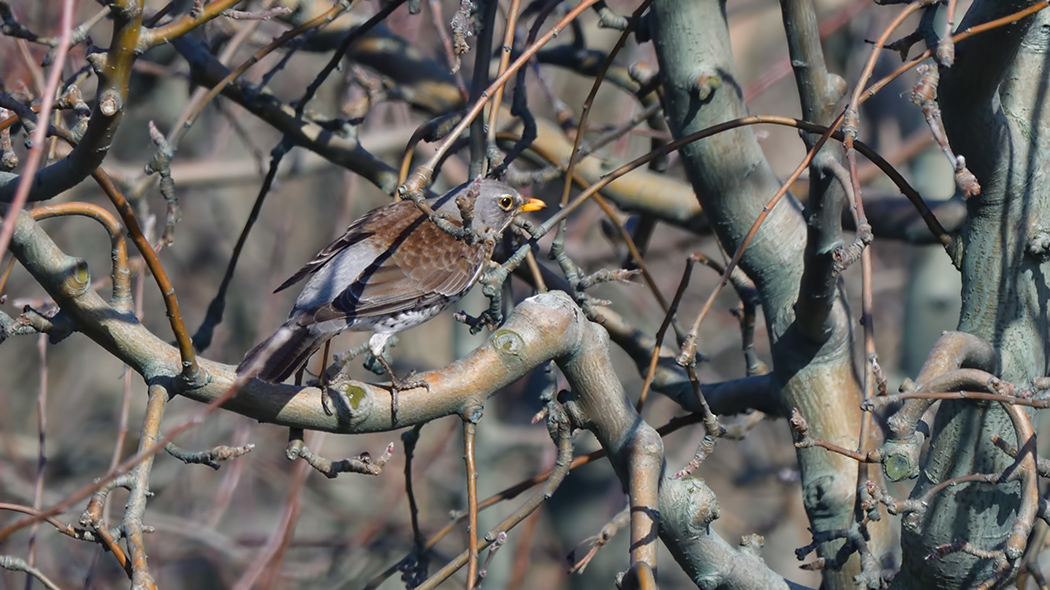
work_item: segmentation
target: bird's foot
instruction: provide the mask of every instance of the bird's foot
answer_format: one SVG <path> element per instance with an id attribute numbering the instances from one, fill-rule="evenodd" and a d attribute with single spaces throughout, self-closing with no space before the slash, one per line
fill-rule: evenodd
<path id="1" fill-rule="evenodd" d="M 377 361 L 381 364 L 391 380 L 391 413 L 393 426 L 397 424 L 397 416 L 399 408 L 398 397 L 399 392 L 419 388 L 424 388 L 430 391 L 430 385 L 424 380 L 419 379 L 413 380 L 415 372 L 411 373 L 404 379 L 398 377 L 384 357 L 380 355 L 375 357 Z"/>
<path id="2" fill-rule="evenodd" d="M 334 414 L 330 406 L 331 400 L 327 385 L 321 385 L 321 404 L 323 410 L 327 416 L 333 416 Z"/>
<path id="3" fill-rule="evenodd" d="M 388 373 L 391 379 L 391 405 L 392 423 L 396 425 L 399 406 L 398 399 L 399 392 L 418 388 L 424 388 L 429 392 L 431 387 L 425 380 L 419 379 L 412 379 L 416 372 L 411 373 L 404 379 L 399 378 L 393 372 L 388 370 Z"/>
<path id="4" fill-rule="evenodd" d="M 421 379 L 413 379 L 415 372 L 411 372 L 406 378 L 402 379 L 391 373 L 392 389 L 399 391 L 409 390 L 419 388 L 425 388 L 429 393 L 430 387 L 429 383 Z"/>

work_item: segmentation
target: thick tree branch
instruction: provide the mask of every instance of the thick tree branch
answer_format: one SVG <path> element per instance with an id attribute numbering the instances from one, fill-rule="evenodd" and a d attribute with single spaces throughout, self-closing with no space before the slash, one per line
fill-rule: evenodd
<path id="1" fill-rule="evenodd" d="M 1046 236 L 1050 235 L 1050 188 L 1042 178 L 1050 161 L 1047 44 L 1046 30 L 1050 17 L 1044 10 L 1019 22 L 957 42 L 955 65 L 941 71 L 938 99 L 946 132 L 956 153 L 963 155 L 982 188 L 982 193 L 967 200 L 968 218 L 962 232 L 962 306 L 958 329 L 983 339 L 999 362 L 981 366 L 1005 381 L 1023 386 L 1048 373 L 1047 336 L 1050 332 L 1046 311 L 1049 264 Z M 903 564 L 899 579 L 916 587 L 972 586 L 989 579 L 1011 578 L 1018 563 L 1012 559 L 1004 576 L 997 561 L 968 552 L 957 552 L 938 560 L 924 561 L 922 556 L 961 538 L 986 551 L 1005 548 L 1023 500 L 1021 485 L 1017 482 L 993 487 L 974 486 L 964 494 L 941 495 L 918 526 L 902 530 Z M 931 430 L 931 441 L 910 497 L 920 497 L 939 482 L 974 473 L 992 473 L 1005 471 L 1014 461 L 994 447 L 992 435 L 1019 446 L 1009 414 L 999 405 L 947 400 L 941 403 Z M 973 4 L 959 27 L 964 30 L 1038 3 L 1030 1 L 977 1 Z"/>
<path id="2" fill-rule="evenodd" d="M 794 318 L 802 276 L 806 231 L 798 203 L 790 195 L 771 211 L 740 260 L 741 267 L 757 283 L 772 342 L 775 374 L 788 403 L 809 417 L 817 438 L 832 439 L 840 446 L 857 448 L 860 420 L 859 403 L 861 396 L 850 356 L 850 322 L 840 301 L 833 305 L 829 322 L 836 328 L 825 340 L 816 343 L 805 336 Z M 724 5 L 720 0 L 655 1 L 650 26 L 664 80 L 666 110 L 676 139 L 722 122 L 747 115 L 734 72 Z M 781 185 L 761 151 L 752 129 L 735 129 L 691 144 L 680 149 L 689 179 L 725 250 L 734 252 Z M 857 465 L 848 459 L 813 449 L 802 449 L 798 451 L 806 509 L 814 531 L 846 529 L 852 521 Z M 853 588 L 852 576 L 860 570 L 851 566 L 838 573 L 825 572 L 826 587 Z M 842 542 L 821 544 L 819 554 L 832 556 Z"/>
<path id="3" fill-rule="evenodd" d="M 689 572 L 725 571 L 730 579 L 763 579 L 763 584 L 731 587 L 782 587 L 783 581 L 747 551 L 733 551 L 708 529 L 701 542 L 725 549 L 713 563 L 700 544 L 687 542 L 697 521 L 689 508 L 672 509 L 668 502 L 684 502 L 679 486 L 703 484 L 665 479 L 661 440 L 654 430 L 641 420 L 616 377 L 608 353 L 609 338 L 605 330 L 588 320 L 567 294 L 555 292 L 526 299 L 491 338 L 469 356 L 446 367 L 420 375 L 431 384 L 431 391 L 413 390 L 401 393 L 398 426 L 420 423 L 482 404 L 487 397 L 553 358 L 559 364 L 572 390 L 565 402 L 575 424 L 592 429 L 607 449 L 637 512 L 632 543 L 638 550 L 635 559 L 646 563 L 658 521 L 661 534 L 672 541 Z M 159 395 L 167 395 L 163 388 L 174 383 L 181 369 L 178 351 L 149 333 L 131 314 L 118 314 L 91 289 L 86 264 L 65 255 L 25 212 L 18 219 L 11 250 L 86 335 L 143 375 Z M 330 390 L 336 411 L 330 417 L 321 409 L 320 390 L 252 381 L 223 407 L 262 421 L 293 427 L 345 433 L 371 432 L 392 429 L 388 391 L 373 384 L 343 381 L 333 384 Z M 206 385 L 186 392 L 186 396 L 204 402 L 217 400 L 233 383 L 234 367 L 200 359 L 201 365 L 214 378 Z M 673 513 L 674 518 L 658 518 L 661 513 Z"/>
<path id="4" fill-rule="evenodd" d="M 834 253 L 842 247 L 841 216 L 847 193 L 841 175 L 836 176 L 834 170 L 843 160 L 843 149 L 839 143 L 830 143 L 822 147 L 809 166 L 809 199 L 806 205 L 807 229 L 805 263 L 796 312 L 800 329 L 811 340 L 821 342 L 835 331 L 836 327 L 830 324 L 832 307 L 837 297 L 838 275 L 834 262 Z M 828 126 L 836 119 L 833 109 L 844 93 L 845 81 L 827 71 L 820 39 L 813 0 L 782 0 L 781 5 L 791 61 L 801 102 L 803 119 Z M 814 148 L 819 136 L 804 133 L 803 138 L 808 150 Z"/>

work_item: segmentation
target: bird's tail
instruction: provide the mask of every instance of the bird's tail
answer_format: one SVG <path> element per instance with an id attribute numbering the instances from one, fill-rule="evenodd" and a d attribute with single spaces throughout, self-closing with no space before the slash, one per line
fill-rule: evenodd
<path id="1" fill-rule="evenodd" d="M 257 377 L 263 380 L 278 383 L 282 382 L 298 370 L 323 343 L 327 339 L 319 335 L 317 331 L 301 325 L 293 317 L 272 335 L 249 350 L 237 368 L 238 375 L 247 371 L 258 369 Z"/>

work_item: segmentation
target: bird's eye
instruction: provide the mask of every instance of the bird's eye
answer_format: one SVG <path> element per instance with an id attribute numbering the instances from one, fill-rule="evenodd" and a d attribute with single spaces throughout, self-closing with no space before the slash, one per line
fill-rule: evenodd
<path id="1" fill-rule="evenodd" d="M 500 208 L 506 211 L 510 210 L 513 205 L 513 198 L 508 195 L 503 195 L 499 200 L 499 204 Z"/>

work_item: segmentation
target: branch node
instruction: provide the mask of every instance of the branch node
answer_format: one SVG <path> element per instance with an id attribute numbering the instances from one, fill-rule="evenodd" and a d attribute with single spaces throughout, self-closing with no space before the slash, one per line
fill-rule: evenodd
<path id="1" fill-rule="evenodd" d="M 389 443 L 380 457 L 373 460 L 367 451 L 357 456 L 338 461 L 332 461 L 313 452 L 303 441 L 301 430 L 292 429 L 290 436 L 290 441 L 286 450 L 286 455 L 289 460 L 301 459 L 305 461 L 312 467 L 330 479 L 334 479 L 341 473 L 355 473 L 378 476 L 387 462 L 392 458 L 394 447 L 394 442 Z"/>
<path id="2" fill-rule="evenodd" d="M 236 458 L 244 455 L 254 449 L 254 443 L 235 447 L 220 445 L 208 450 L 196 452 L 192 452 L 185 450 L 169 441 L 164 448 L 167 453 L 186 464 L 203 464 L 217 471 L 221 466 L 219 462 Z"/>

